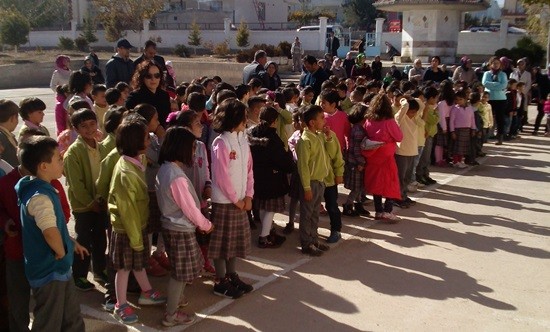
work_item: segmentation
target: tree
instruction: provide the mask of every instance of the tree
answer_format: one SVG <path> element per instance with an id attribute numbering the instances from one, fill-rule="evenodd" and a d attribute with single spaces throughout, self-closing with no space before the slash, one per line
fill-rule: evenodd
<path id="1" fill-rule="evenodd" d="M 368 29 L 373 23 L 375 18 L 380 17 L 381 13 L 377 11 L 375 7 L 373 6 L 374 0 L 351 0 L 342 5 L 344 10 L 344 24 L 351 26 L 357 26 L 364 29 Z"/>
<path id="2" fill-rule="evenodd" d="M 237 30 L 236 37 L 236 43 L 238 47 L 243 48 L 249 46 L 249 37 L 250 33 L 247 24 L 243 21 L 242 20 Z"/>
<path id="3" fill-rule="evenodd" d="M 98 41 L 98 40 L 95 34 L 96 29 L 95 28 L 95 22 L 92 18 L 89 12 L 85 19 L 84 24 L 83 30 L 80 35 L 82 37 L 90 44 Z"/>
<path id="4" fill-rule="evenodd" d="M 188 37 L 188 44 L 194 48 L 194 53 L 196 56 L 196 48 L 200 46 L 202 41 L 200 27 L 194 20 L 191 26 L 191 30 L 190 33 Z"/>
<path id="5" fill-rule="evenodd" d="M 527 29 L 537 42 L 541 45 L 546 45 L 546 64 L 550 66 L 550 5 L 548 0 L 522 0 L 522 3 L 527 10 L 526 11 L 528 16 L 527 21 L 528 24 Z"/>
<path id="6" fill-rule="evenodd" d="M 6 10 L 0 10 L 0 39 L 1 43 L 13 46 L 16 52 L 19 45 L 24 44 L 28 42 L 28 37 L 30 30 L 30 24 L 27 18 L 20 13 L 14 6 L 10 9 Z"/>
<path id="7" fill-rule="evenodd" d="M 132 30 L 141 33 L 143 30 L 143 19 L 150 19 L 159 11 L 164 7 L 164 0 L 150 0 L 146 1 L 140 0 L 119 0 L 115 1 L 109 0 L 92 0 L 93 4 L 98 8 L 98 13 L 97 17 L 104 27 L 107 40 L 113 42 L 122 36 L 125 30 Z"/>
<path id="8" fill-rule="evenodd" d="M 67 0 L 0 0 L 0 9 L 16 8 L 28 21 L 31 27 L 47 27 L 62 23 L 69 23 L 71 13 L 68 12 Z"/>
<path id="9" fill-rule="evenodd" d="M 469 13 L 466 13 L 464 16 L 464 27 L 467 28 L 468 28 L 481 25 L 481 21 L 477 17 L 473 16 Z"/>

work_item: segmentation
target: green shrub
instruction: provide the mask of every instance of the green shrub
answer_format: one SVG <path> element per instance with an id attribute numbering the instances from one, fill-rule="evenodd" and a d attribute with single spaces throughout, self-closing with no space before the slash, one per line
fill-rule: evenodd
<path id="1" fill-rule="evenodd" d="M 185 45 L 181 44 L 178 44 L 174 47 L 173 52 L 174 54 L 179 56 L 182 57 L 187 57 L 189 56 L 189 52 L 187 47 Z"/>
<path id="2" fill-rule="evenodd" d="M 252 46 L 253 53 L 257 51 L 258 50 L 264 50 L 267 54 L 268 57 L 272 57 L 276 55 L 275 47 L 274 45 L 262 44 L 256 44 Z"/>
<path id="3" fill-rule="evenodd" d="M 229 43 L 226 41 L 225 41 L 215 45 L 213 51 L 214 54 L 220 56 L 225 56 L 229 54 Z"/>
<path id="4" fill-rule="evenodd" d="M 286 41 L 281 41 L 278 45 L 276 49 L 276 53 L 277 52 L 279 56 L 285 56 L 289 59 L 293 58 L 292 57 L 291 52 L 291 43 L 290 43 Z"/>
<path id="5" fill-rule="evenodd" d="M 253 57 L 253 55 L 251 56 L 249 51 L 240 51 L 236 56 L 236 61 L 239 63 L 247 63 L 252 61 Z"/>
<path id="6" fill-rule="evenodd" d="M 81 35 L 74 40 L 74 44 L 78 50 L 84 52 L 88 51 L 89 44 L 87 39 Z"/>
<path id="7" fill-rule="evenodd" d="M 73 40 L 71 38 L 65 37 L 59 37 L 59 40 L 58 47 L 63 50 L 72 50 L 75 48 L 75 44 Z"/>
<path id="8" fill-rule="evenodd" d="M 521 58 L 526 57 L 531 65 L 540 65 L 545 55 L 545 51 L 542 46 L 533 41 L 530 37 L 523 37 L 518 41 L 516 46 L 509 49 L 504 48 L 498 49 L 494 54 L 499 57 L 505 56 L 515 62 Z"/>

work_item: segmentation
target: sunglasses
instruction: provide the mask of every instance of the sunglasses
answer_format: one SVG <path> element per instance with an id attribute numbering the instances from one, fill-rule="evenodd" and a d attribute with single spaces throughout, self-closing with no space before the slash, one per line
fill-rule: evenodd
<path id="1" fill-rule="evenodd" d="M 161 74 L 160 73 L 156 73 L 152 74 L 149 73 L 144 76 L 147 79 L 151 79 L 156 78 L 154 79 L 159 79 L 161 78 Z"/>

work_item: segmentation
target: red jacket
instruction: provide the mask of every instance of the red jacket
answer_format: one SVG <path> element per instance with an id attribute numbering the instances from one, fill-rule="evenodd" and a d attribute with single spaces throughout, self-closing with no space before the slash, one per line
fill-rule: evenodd
<path id="1" fill-rule="evenodd" d="M 4 243 L 5 258 L 13 261 L 22 260 L 23 256 L 22 234 L 20 216 L 20 209 L 17 203 L 17 196 L 14 187 L 21 178 L 18 168 L 14 168 L 11 172 L 0 178 L 0 188 L 8 188 L 0 196 L 0 226 L 3 231 L 7 220 L 12 219 L 15 224 L 15 231 L 17 231 L 17 236 L 11 237 L 5 234 Z M 70 207 L 62 184 L 57 180 L 53 180 L 51 183 L 54 188 L 59 192 L 61 203 L 66 220 L 68 222 L 70 215 Z"/>

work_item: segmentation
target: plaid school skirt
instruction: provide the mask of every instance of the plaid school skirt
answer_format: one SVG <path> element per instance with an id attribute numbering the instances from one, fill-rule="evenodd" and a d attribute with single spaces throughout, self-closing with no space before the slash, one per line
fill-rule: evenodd
<path id="1" fill-rule="evenodd" d="M 435 137 L 435 145 L 438 146 L 443 147 L 447 147 L 449 139 L 448 137 L 449 133 L 444 133 L 440 124 L 437 124 L 437 133 Z M 449 128 L 449 124 L 450 118 L 445 118 L 445 120 L 447 124 L 447 128 Z"/>
<path id="2" fill-rule="evenodd" d="M 145 229 L 142 233 L 143 244 L 144 250 L 139 252 L 131 249 L 129 237 L 124 233 L 119 233 L 112 231 L 110 240 L 109 251 L 109 258 L 111 259 L 114 270 L 140 270 L 147 267 L 146 265 L 150 255 L 149 242 L 149 238 Z"/>
<path id="3" fill-rule="evenodd" d="M 258 199 L 259 205 L 260 210 L 262 210 L 270 212 L 278 212 L 276 213 L 284 212 L 286 209 L 285 196 L 269 199 Z"/>
<path id="4" fill-rule="evenodd" d="M 180 232 L 166 229 L 162 229 L 162 233 L 166 249 L 171 265 L 170 273 L 172 278 L 178 281 L 190 282 L 201 276 L 201 270 L 204 264 L 204 261 L 194 232 Z"/>
<path id="5" fill-rule="evenodd" d="M 162 231 L 161 213 L 158 203 L 157 197 L 155 192 L 149 192 L 149 217 L 148 221 L 147 230 L 149 234 L 154 233 L 158 233 Z"/>
<path id="6" fill-rule="evenodd" d="M 359 190 L 364 190 L 364 171 L 358 171 L 355 165 L 348 164 L 347 162 L 345 166 L 344 179 L 344 187 L 352 191 Z"/>
<path id="7" fill-rule="evenodd" d="M 455 133 L 457 137 L 453 144 L 453 154 L 460 155 L 469 155 L 470 151 L 471 129 L 469 128 L 456 128 Z"/>
<path id="8" fill-rule="evenodd" d="M 232 203 L 225 204 L 217 203 L 212 203 L 211 221 L 214 225 L 214 229 L 211 235 L 208 251 L 208 257 L 214 259 L 228 259 L 236 257 L 244 258 L 250 253 L 251 247 L 251 241 L 250 228 L 246 211 L 240 210 Z"/>

